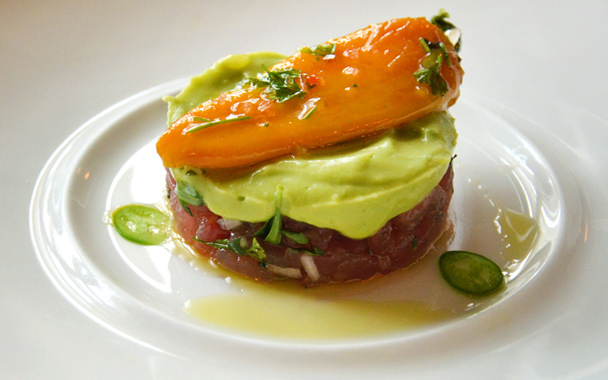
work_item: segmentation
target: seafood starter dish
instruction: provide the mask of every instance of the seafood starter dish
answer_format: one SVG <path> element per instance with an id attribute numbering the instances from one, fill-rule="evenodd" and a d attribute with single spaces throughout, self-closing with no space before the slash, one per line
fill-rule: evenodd
<path id="1" fill-rule="evenodd" d="M 422 258 L 446 230 L 453 189 L 452 161 L 458 133 L 447 109 L 457 101 L 463 74 L 458 53 L 460 31 L 441 14 L 433 18 L 402 18 L 379 23 L 317 45 L 302 47 L 289 57 L 268 51 L 228 56 L 197 77 L 178 95 L 164 97 L 169 104 L 168 127 L 156 144 L 167 173 L 166 180 L 174 230 L 198 253 L 228 269 L 261 282 L 290 278 L 308 285 L 364 280 L 410 266 Z"/>

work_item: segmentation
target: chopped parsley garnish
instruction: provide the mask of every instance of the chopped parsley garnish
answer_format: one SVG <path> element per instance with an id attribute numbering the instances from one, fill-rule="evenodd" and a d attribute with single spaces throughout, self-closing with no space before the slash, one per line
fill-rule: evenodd
<path id="1" fill-rule="evenodd" d="M 207 242 L 194 237 L 195 241 L 211 246 L 218 249 L 224 249 L 229 250 L 241 256 L 249 256 L 254 258 L 259 261 L 262 261 L 266 259 L 266 255 L 264 250 L 256 239 L 254 238 L 250 247 L 247 248 L 243 247 L 242 240 L 240 237 L 232 240 L 227 239 L 223 239 L 217 240 L 213 242 Z"/>
<path id="2" fill-rule="evenodd" d="M 304 47 L 300 50 L 301 52 L 314 55 L 318 57 L 324 57 L 326 56 L 334 53 L 336 49 L 336 45 L 333 43 L 324 43 L 315 46 L 309 47 Z"/>
<path id="3" fill-rule="evenodd" d="M 431 42 L 421 37 L 420 40 L 421 44 L 428 54 L 422 61 L 422 68 L 414 73 L 414 75 L 419 83 L 429 84 L 432 94 L 443 96 L 448 90 L 448 85 L 440 73 L 441 64 L 442 65 L 444 61 L 448 67 L 451 64 L 447 49 L 443 42 Z"/>
<path id="4" fill-rule="evenodd" d="M 302 71 L 294 69 L 288 69 L 277 71 L 270 71 L 264 66 L 262 66 L 266 73 L 260 74 L 256 77 L 246 79 L 245 82 L 250 84 L 259 88 L 266 87 L 265 91 L 269 99 L 274 100 L 280 103 L 284 102 L 294 97 L 298 97 L 302 98 L 305 94 L 302 88 L 298 85 L 297 81 L 300 77 Z"/>
<path id="5" fill-rule="evenodd" d="M 194 121 L 198 121 L 203 122 L 195 126 L 187 131 L 187 133 L 192 133 L 213 126 L 223 124 L 240 121 L 244 120 L 251 119 L 251 116 L 240 116 L 238 117 L 233 117 L 220 120 L 212 121 L 208 119 L 197 117 L 194 118 Z"/>

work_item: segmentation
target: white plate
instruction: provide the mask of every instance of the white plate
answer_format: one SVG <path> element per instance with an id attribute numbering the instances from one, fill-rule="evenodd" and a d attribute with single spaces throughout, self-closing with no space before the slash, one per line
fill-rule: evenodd
<path id="1" fill-rule="evenodd" d="M 156 203 L 163 197 L 164 171 L 154 152 L 154 141 L 165 128 L 165 106 L 159 98 L 180 88 L 186 83 L 180 80 L 149 90 L 125 100 L 92 119 L 72 135 L 55 153 L 40 176 L 31 205 L 31 233 L 42 265 L 59 290 L 79 309 L 111 330 L 129 339 L 193 363 L 202 357 L 216 364 L 210 371 L 219 374 L 232 373 L 231 363 L 235 360 L 248 369 L 248 377 L 256 378 L 271 374 L 293 378 L 306 375 L 311 366 L 327 377 L 337 373 L 352 378 L 364 378 L 379 374 L 396 375 L 404 369 L 409 373 L 450 374 L 449 367 L 468 365 L 461 359 L 475 356 L 482 365 L 471 369 L 471 374 L 491 373 L 508 368 L 518 359 L 535 367 L 534 371 L 554 371 L 547 361 L 535 361 L 543 355 L 558 356 L 564 353 L 549 343 L 538 350 L 550 350 L 540 354 L 521 345 L 549 328 L 557 332 L 572 333 L 559 326 L 555 313 L 564 310 L 564 302 L 570 302 L 580 274 L 576 257 L 590 255 L 587 244 L 589 212 L 583 187 L 568 165 L 572 150 L 546 129 L 497 105 L 477 99 L 462 98 L 453 110 L 460 135 L 456 163 L 456 190 L 452 210 L 456 224 L 454 248 L 482 251 L 497 245 L 491 224 L 497 207 L 513 209 L 534 218 L 542 230 L 531 255 L 511 269 L 507 291 L 480 301 L 457 295 L 455 303 L 472 302 L 478 311 L 445 322 L 384 335 L 352 339 L 310 340 L 280 339 L 228 330 L 197 321 L 184 313 L 183 306 L 189 300 L 211 294 L 231 292 L 235 290 L 220 277 L 198 270 L 161 247 L 141 247 L 122 241 L 104 221 L 107 211 L 127 203 Z M 405 289 L 411 289 L 415 281 L 404 276 Z M 431 268 L 434 261 L 428 257 L 421 268 Z M 451 292 L 440 283 L 434 289 Z M 521 347 L 515 355 L 512 347 Z"/>

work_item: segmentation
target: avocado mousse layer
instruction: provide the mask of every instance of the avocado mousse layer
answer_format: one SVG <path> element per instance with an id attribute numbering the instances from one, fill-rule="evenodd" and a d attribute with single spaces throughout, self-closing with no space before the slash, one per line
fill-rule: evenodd
<path id="1" fill-rule="evenodd" d="M 413 208 L 438 184 L 450 165 L 457 137 L 453 119 L 447 112 L 437 111 L 410 123 L 405 127 L 388 130 L 381 134 L 322 149 L 313 150 L 297 157 L 288 157 L 253 168 L 213 170 L 185 166 L 171 170 L 179 188 L 196 193 L 210 210 L 224 218 L 249 222 L 263 222 L 268 220 L 278 211 L 284 216 L 319 227 L 333 229 L 350 238 L 361 239 L 373 235 L 390 219 Z M 245 78 L 254 75 L 283 57 L 279 53 L 257 52 L 226 57 L 202 74 L 191 79 L 190 84 L 178 95 L 163 98 L 169 103 L 169 124 L 187 112 L 190 108 L 237 86 Z"/>

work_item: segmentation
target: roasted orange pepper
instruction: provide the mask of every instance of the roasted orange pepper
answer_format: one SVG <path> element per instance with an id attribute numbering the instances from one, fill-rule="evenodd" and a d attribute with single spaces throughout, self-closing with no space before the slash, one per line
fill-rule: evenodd
<path id="1" fill-rule="evenodd" d="M 280 102 L 272 98 L 264 87 L 252 85 L 230 91 L 201 104 L 175 122 L 158 140 L 157 149 L 166 167 L 181 167 L 187 165 L 205 168 L 222 168 L 241 167 L 334 144 L 397 126 L 433 111 L 449 107 L 456 101 L 463 75 L 458 56 L 453 46 L 441 30 L 424 18 L 403 18 L 372 25 L 343 37 L 327 41 L 335 50 L 330 55 L 320 56 L 301 50 L 270 68 L 270 72 L 293 69 L 301 71 L 296 81 L 305 94 Z M 429 85 L 419 83 L 413 74 L 422 68 L 423 61 L 429 54 L 421 42 L 421 37 L 433 43 L 444 42 L 450 65 L 443 63 L 439 72 L 447 84 L 447 91 L 443 95 L 433 94 Z M 191 132 L 197 126 L 205 125 L 206 120 L 213 122 L 231 119 L 239 118 L 228 123 L 222 123 Z"/>

